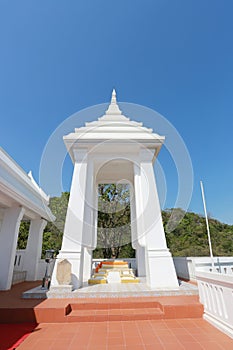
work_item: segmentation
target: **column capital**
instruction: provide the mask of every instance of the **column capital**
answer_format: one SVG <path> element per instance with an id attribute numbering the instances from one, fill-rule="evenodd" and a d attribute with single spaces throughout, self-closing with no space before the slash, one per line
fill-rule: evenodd
<path id="1" fill-rule="evenodd" d="M 14 207 L 6 208 L 4 213 L 4 217 L 9 217 L 10 222 L 12 219 L 12 217 L 14 221 L 15 219 L 17 223 L 20 223 L 22 219 L 25 212 L 25 208 L 21 206 L 12 206 Z"/>
<path id="2" fill-rule="evenodd" d="M 153 149 L 141 148 L 139 154 L 139 158 L 140 162 L 152 162 L 154 157 L 154 149 L 152 150 Z"/>
<path id="3" fill-rule="evenodd" d="M 83 162 L 87 162 L 88 153 L 88 149 L 86 148 L 79 149 L 81 148 L 77 149 L 73 149 L 73 154 L 75 162 L 79 162 L 77 163 Z"/>
<path id="4" fill-rule="evenodd" d="M 47 220 L 43 218 L 38 218 L 34 219 L 31 219 L 30 222 L 33 223 L 33 222 L 36 223 L 40 224 L 43 229 L 45 228 L 47 224 Z"/>

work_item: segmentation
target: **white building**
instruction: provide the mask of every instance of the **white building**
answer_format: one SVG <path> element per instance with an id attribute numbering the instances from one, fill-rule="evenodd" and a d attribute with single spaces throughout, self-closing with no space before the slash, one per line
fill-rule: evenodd
<path id="1" fill-rule="evenodd" d="M 157 289 L 178 289 L 178 283 L 172 257 L 167 247 L 165 235 L 162 222 L 161 213 L 153 167 L 154 162 L 164 141 L 164 137 L 154 133 L 142 124 L 131 120 L 123 115 L 117 104 L 115 91 L 113 91 L 111 102 L 104 116 L 93 122 L 88 123 L 74 132 L 64 137 L 64 141 L 74 165 L 74 169 L 66 220 L 62 246 L 55 265 L 51 284 L 54 289 L 59 289 L 57 274 L 59 261 L 66 259 L 71 267 L 72 286 L 66 286 L 67 290 L 80 288 L 90 277 L 92 261 L 92 251 L 96 248 L 97 238 L 97 215 L 98 211 L 97 188 L 98 184 L 114 183 L 121 182 L 129 183 L 131 188 L 131 238 L 132 246 L 136 251 L 138 276 L 146 277 L 147 284 L 151 287 Z M 61 290 L 66 289 L 63 284 Z"/>
<path id="2" fill-rule="evenodd" d="M 24 255 L 23 270 L 26 271 L 26 280 L 32 281 L 36 279 L 39 260 L 41 256 L 42 242 L 43 231 L 46 225 L 47 221 L 54 221 L 55 218 L 48 207 L 49 202 L 49 198 L 36 183 L 32 176 L 31 172 L 27 175 L 12 158 L 0 147 L 0 290 L 7 290 L 11 288 L 16 251 L 19 228 L 20 223 L 22 219 L 30 220 L 30 227 L 26 250 Z"/>

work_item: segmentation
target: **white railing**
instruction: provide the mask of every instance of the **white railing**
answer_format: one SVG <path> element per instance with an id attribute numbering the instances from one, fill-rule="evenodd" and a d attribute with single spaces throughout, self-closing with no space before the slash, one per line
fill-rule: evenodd
<path id="1" fill-rule="evenodd" d="M 228 275 L 215 272 L 196 271 L 196 277 L 198 285 L 201 304 L 202 302 L 204 306 L 204 315 L 203 317 L 213 325 L 228 335 L 233 339 L 233 278 L 232 274 Z"/>
<path id="2" fill-rule="evenodd" d="M 195 263 L 192 257 L 173 257 L 173 259 L 176 271 L 178 277 L 183 278 L 189 280 L 194 280 L 196 279 L 195 274 Z"/>
<path id="3" fill-rule="evenodd" d="M 16 252 L 14 264 L 14 270 L 15 274 L 13 274 L 17 277 L 13 277 L 14 280 L 19 277 L 16 276 L 22 276 L 18 273 L 21 272 L 26 272 L 25 269 L 24 262 L 24 258 L 26 250 L 17 250 Z M 42 280 L 44 276 L 46 267 L 46 263 L 44 259 L 40 259 L 38 262 L 38 264 L 37 273 L 35 279 L 40 280 Z M 55 258 L 49 265 L 49 273 L 52 274 L 53 269 L 55 261 Z"/>
<path id="4" fill-rule="evenodd" d="M 190 280 L 196 280 L 196 270 L 198 271 L 202 271 L 211 272 L 212 270 L 212 263 L 210 257 L 173 257 L 174 264 L 176 269 L 177 275 L 182 278 Z M 233 257 L 214 257 L 214 261 L 215 269 L 219 272 L 223 274 L 233 274 Z"/>
<path id="5" fill-rule="evenodd" d="M 13 272 L 12 281 L 12 285 L 23 282 L 26 280 L 27 272 L 25 271 L 18 271 L 14 270 Z"/>
<path id="6" fill-rule="evenodd" d="M 14 264 L 14 271 L 23 271 L 23 265 L 25 253 L 25 250 L 17 250 L 16 252 Z"/>
<path id="7" fill-rule="evenodd" d="M 26 280 L 26 275 L 27 275 L 26 271 L 23 271 L 23 267 L 25 252 L 25 250 L 17 250 L 16 253 L 14 262 L 14 266 L 12 280 L 12 285 L 22 282 Z"/>

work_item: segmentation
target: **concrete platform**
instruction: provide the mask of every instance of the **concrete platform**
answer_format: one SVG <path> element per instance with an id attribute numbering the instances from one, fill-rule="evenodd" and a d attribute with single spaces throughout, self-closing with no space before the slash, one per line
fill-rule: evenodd
<path id="1" fill-rule="evenodd" d="M 196 285 L 183 281 L 179 280 L 179 289 L 175 290 L 154 290 L 147 286 L 145 279 L 141 278 L 140 283 L 134 284 L 127 284 L 119 283 L 91 285 L 85 284 L 82 288 L 73 291 L 69 291 L 63 290 L 61 285 L 61 289 L 57 288 L 53 290 L 47 291 L 41 289 L 41 287 L 31 289 L 23 293 L 23 298 L 31 299 L 36 298 L 96 298 L 98 295 L 98 298 L 121 297 L 132 297 L 155 296 L 168 296 L 191 295 L 198 295 L 198 289 Z"/>

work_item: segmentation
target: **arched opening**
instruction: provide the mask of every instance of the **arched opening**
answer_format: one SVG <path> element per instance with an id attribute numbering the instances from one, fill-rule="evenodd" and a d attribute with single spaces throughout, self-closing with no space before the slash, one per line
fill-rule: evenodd
<path id="1" fill-rule="evenodd" d="M 135 258 L 135 251 L 132 246 L 131 241 L 131 188 L 130 183 L 127 182 L 123 183 L 101 183 L 97 185 L 98 207 L 97 234 L 97 246 L 93 253 L 93 258 L 115 259 L 130 258 Z"/>

